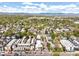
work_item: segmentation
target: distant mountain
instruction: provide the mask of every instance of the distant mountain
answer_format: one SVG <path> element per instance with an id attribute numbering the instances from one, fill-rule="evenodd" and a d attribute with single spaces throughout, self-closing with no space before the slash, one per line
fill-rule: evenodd
<path id="1" fill-rule="evenodd" d="M 33 15 L 40 16 L 38 15 L 45 16 L 79 16 L 79 12 L 78 14 L 70 13 L 9 13 L 5 12 L 7 13 L 3 12 L 0 12 L 0 15 Z"/>
<path id="2" fill-rule="evenodd" d="M 44 15 L 55 16 L 79 16 L 79 12 L 78 14 L 70 13 L 41 13 L 39 14 Z"/>

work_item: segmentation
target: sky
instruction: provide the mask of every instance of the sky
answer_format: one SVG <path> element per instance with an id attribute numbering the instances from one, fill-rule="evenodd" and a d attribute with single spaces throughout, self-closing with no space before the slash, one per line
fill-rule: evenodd
<path id="1" fill-rule="evenodd" d="M 4 12 L 13 13 L 79 13 L 79 2 L 0 2 L 0 12 Z"/>

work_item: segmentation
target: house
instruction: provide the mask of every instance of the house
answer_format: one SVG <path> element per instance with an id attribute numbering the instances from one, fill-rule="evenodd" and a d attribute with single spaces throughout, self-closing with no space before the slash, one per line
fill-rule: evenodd
<path id="1" fill-rule="evenodd" d="M 59 33 L 60 32 L 62 31 L 58 28 L 57 27 L 54 31 Z"/>
<path id="2" fill-rule="evenodd" d="M 31 45 L 34 45 L 35 38 L 32 38 L 31 43 Z"/>
<path id="3" fill-rule="evenodd" d="M 79 45 L 79 40 L 77 39 L 73 41 Z"/>
<path id="4" fill-rule="evenodd" d="M 79 51 L 79 40 L 78 39 L 74 39 L 72 40 L 71 38 L 70 42 L 74 44 L 75 46 L 74 50 L 77 51 Z"/>
<path id="5" fill-rule="evenodd" d="M 29 49 L 30 49 L 30 44 L 26 43 L 27 44 L 20 43 L 22 44 L 18 44 L 17 47 L 17 48 L 21 48 L 21 51 L 23 49 L 24 51 L 24 48 Z"/>
<path id="6" fill-rule="evenodd" d="M 69 37 L 72 39 L 76 39 L 74 40 L 78 39 L 76 37 L 72 35 L 72 36 Z"/>
<path id="7" fill-rule="evenodd" d="M 12 50 L 16 51 L 24 51 L 24 49 L 30 49 L 30 44 L 28 43 L 19 43 L 15 45 L 17 47 Z"/>
<path id="8" fill-rule="evenodd" d="M 32 28 L 28 29 L 28 31 L 33 33 L 36 34 L 37 29 L 34 28 L 34 27 L 30 27 Z"/>
<path id="9" fill-rule="evenodd" d="M 36 50 L 41 50 L 43 46 L 42 47 L 42 43 L 41 40 L 36 40 L 36 46 L 35 44 Z"/>
<path id="10" fill-rule="evenodd" d="M 24 40 L 26 40 L 26 36 L 25 35 L 22 39 L 21 43 L 27 42 Z"/>
<path id="11" fill-rule="evenodd" d="M 56 28 L 55 32 L 66 32 L 70 30 L 71 29 L 67 28 L 63 27 L 65 28 Z"/>
<path id="12" fill-rule="evenodd" d="M 33 44 L 30 48 L 30 50 L 33 50 L 34 48 Z"/>
<path id="13" fill-rule="evenodd" d="M 25 32 L 25 29 L 23 28 L 22 27 L 21 32 Z"/>
<path id="14" fill-rule="evenodd" d="M 68 40 L 63 39 L 61 40 L 60 41 L 60 42 L 62 45 L 66 50 L 67 51 L 74 51 L 75 45 Z"/>
<path id="15" fill-rule="evenodd" d="M 78 24 L 79 24 L 79 21 L 76 21 L 73 23 Z"/>
<path id="16" fill-rule="evenodd" d="M 52 40 L 51 36 L 47 36 L 46 38 L 48 41 L 52 41 Z"/>
<path id="17" fill-rule="evenodd" d="M 15 41 L 16 43 L 16 39 L 13 39 L 5 46 L 5 50 L 11 50 L 12 46 L 14 43 Z"/>
<path id="18" fill-rule="evenodd" d="M 62 27 L 61 32 L 66 32 L 70 30 L 67 28 L 63 28 Z"/>
<path id="19" fill-rule="evenodd" d="M 31 43 L 31 38 L 30 36 L 28 40 L 25 36 L 21 39 L 18 39 L 13 46 L 14 47 L 13 50 L 16 51 L 24 51 L 25 49 L 29 49 L 30 50 L 31 45 L 30 47 Z"/>
<path id="20" fill-rule="evenodd" d="M 31 41 L 31 37 L 29 37 L 29 40 L 28 38 L 27 43 L 29 43 L 30 45 Z"/>
<path id="21" fill-rule="evenodd" d="M 7 54 L 11 54 L 13 50 L 12 45 L 13 47 L 13 45 L 16 41 L 16 39 L 12 39 L 4 48 L 5 48 L 5 53 Z"/>
<path id="22" fill-rule="evenodd" d="M 10 42 L 11 41 L 11 37 L 7 36 L 6 39 L 7 42 Z"/>
<path id="23" fill-rule="evenodd" d="M 38 34 L 36 38 L 39 39 L 41 39 L 41 36 Z"/>

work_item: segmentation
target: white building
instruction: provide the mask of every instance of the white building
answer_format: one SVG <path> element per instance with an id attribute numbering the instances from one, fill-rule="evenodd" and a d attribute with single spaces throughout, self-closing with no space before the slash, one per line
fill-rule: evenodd
<path id="1" fill-rule="evenodd" d="M 62 47 L 66 47 L 64 48 L 68 51 L 74 51 L 75 45 L 74 47 L 74 43 L 73 45 L 69 40 L 62 39 L 61 41 L 60 39 L 60 43 L 64 46 Z"/>
<path id="2" fill-rule="evenodd" d="M 30 47 L 31 43 L 31 38 L 27 39 L 26 38 L 26 37 L 21 38 L 23 39 L 18 39 L 13 46 L 15 48 L 12 50 L 17 51 L 24 51 L 24 49 L 30 49 L 31 45 Z M 17 47 L 16 48 L 16 46 L 17 46 Z"/>
<path id="3" fill-rule="evenodd" d="M 26 30 L 23 28 L 22 27 L 21 32 L 24 32 Z"/>
<path id="4" fill-rule="evenodd" d="M 11 40 L 7 45 L 6 44 L 5 50 L 11 49 L 12 45 L 15 43 L 16 39 Z"/>
<path id="5" fill-rule="evenodd" d="M 79 21 L 76 21 L 73 23 L 78 24 L 79 24 Z"/>
<path id="6" fill-rule="evenodd" d="M 36 40 L 36 47 L 35 45 L 36 49 L 37 50 L 38 50 L 42 48 L 42 44 L 41 40 Z"/>
<path id="7" fill-rule="evenodd" d="M 37 38 L 37 39 L 41 39 L 41 37 L 38 33 Z"/>
<path id="8" fill-rule="evenodd" d="M 24 49 L 30 49 L 30 44 L 26 43 L 27 44 L 20 43 L 16 45 L 18 46 L 15 48 L 14 47 L 14 51 L 24 51 Z"/>

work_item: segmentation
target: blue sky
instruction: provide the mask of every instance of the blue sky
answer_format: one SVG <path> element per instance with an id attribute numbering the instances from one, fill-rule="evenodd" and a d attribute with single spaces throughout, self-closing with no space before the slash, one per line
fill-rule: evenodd
<path id="1" fill-rule="evenodd" d="M 0 2 L 0 12 L 4 12 L 13 13 L 79 13 L 79 2 Z"/>

